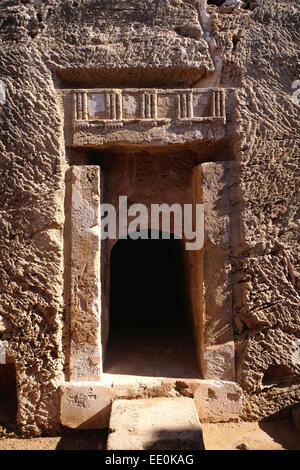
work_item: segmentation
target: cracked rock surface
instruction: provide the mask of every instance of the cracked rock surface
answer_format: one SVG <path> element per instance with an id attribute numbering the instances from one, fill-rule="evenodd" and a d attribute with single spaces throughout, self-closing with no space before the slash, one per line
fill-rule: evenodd
<path id="1" fill-rule="evenodd" d="M 0 338 L 7 346 L 7 360 L 16 364 L 18 404 L 18 421 L 21 432 L 32 436 L 59 430 L 59 385 L 63 379 L 65 359 L 64 265 L 63 229 L 64 225 L 64 177 L 68 167 L 63 132 L 63 115 L 56 89 L 64 84 L 93 86 L 98 74 L 90 78 L 83 70 L 103 70 L 103 87 L 109 83 L 118 84 L 126 79 L 126 86 L 190 86 L 203 79 L 221 86 L 238 88 L 238 98 L 230 117 L 234 141 L 234 154 L 239 166 L 239 174 L 236 180 L 239 202 L 236 207 L 239 222 L 233 234 L 232 249 L 233 312 L 237 357 L 237 379 L 245 394 L 243 418 L 260 419 L 291 407 L 300 400 L 300 363 L 297 358 L 297 342 L 300 338 L 299 309 L 300 286 L 299 227 L 299 106 L 292 101 L 292 83 L 300 78 L 296 46 L 299 41 L 299 3 L 291 0 L 261 0 L 246 2 L 238 8 L 225 9 L 223 5 L 208 5 L 209 18 L 204 24 L 200 21 L 196 1 L 172 0 L 110 0 L 70 1 L 66 0 L 26 1 L 2 0 L 0 7 L 0 77 L 6 88 L 5 102 L 0 105 L 1 132 L 0 143 Z"/>

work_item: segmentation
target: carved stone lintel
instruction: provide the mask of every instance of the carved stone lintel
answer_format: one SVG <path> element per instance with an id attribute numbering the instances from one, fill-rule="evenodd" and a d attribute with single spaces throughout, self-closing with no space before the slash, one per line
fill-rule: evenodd
<path id="1" fill-rule="evenodd" d="M 162 140 L 166 141 L 169 131 L 173 134 L 170 141 L 197 140 L 201 132 L 204 136 L 210 134 L 214 138 L 222 138 L 224 134 L 224 129 L 226 122 L 226 90 L 219 88 L 196 88 L 192 89 L 110 89 L 72 90 L 72 119 L 73 145 L 89 144 L 94 145 L 107 142 L 134 141 L 137 132 L 150 132 L 154 128 L 166 126 Z M 160 139 L 156 132 L 152 136 L 148 133 L 145 141 L 150 144 L 152 139 L 156 142 Z M 212 126 L 208 134 L 201 124 L 209 122 Z M 187 131 L 194 131 L 181 137 L 179 134 Z M 77 137 L 77 133 L 87 133 L 85 138 L 81 135 Z M 98 138 L 92 135 L 97 131 Z M 174 131 L 174 125 L 179 131 Z M 121 132 L 128 131 L 126 135 Z"/>

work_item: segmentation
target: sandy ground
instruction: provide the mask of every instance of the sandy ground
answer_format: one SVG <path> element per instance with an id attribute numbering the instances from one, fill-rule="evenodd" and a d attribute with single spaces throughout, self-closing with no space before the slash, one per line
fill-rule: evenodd
<path id="1" fill-rule="evenodd" d="M 248 422 L 232 423 L 219 423 L 215 424 L 207 423 L 203 423 L 202 426 L 206 450 L 235 450 L 240 446 L 252 450 L 300 450 L 300 432 L 295 429 L 291 419 L 285 418 L 281 418 L 259 423 Z M 0 439 L 0 450 L 104 450 L 106 443 L 106 431 L 74 431 L 63 436 L 57 437 L 46 437 L 29 439 L 7 438 Z"/>
<path id="2" fill-rule="evenodd" d="M 207 423 L 202 424 L 205 446 L 206 450 L 235 450 L 240 446 L 250 450 L 300 450 L 300 432 L 295 428 L 291 419 L 285 418 L 261 422 L 219 423 L 215 424 Z"/>
<path id="3" fill-rule="evenodd" d="M 0 439 L 0 451 L 3 450 L 105 450 L 106 446 L 107 435 L 107 431 L 74 431 L 63 436 L 53 437 L 44 437 L 28 439 L 18 438 L 4 438 Z"/>

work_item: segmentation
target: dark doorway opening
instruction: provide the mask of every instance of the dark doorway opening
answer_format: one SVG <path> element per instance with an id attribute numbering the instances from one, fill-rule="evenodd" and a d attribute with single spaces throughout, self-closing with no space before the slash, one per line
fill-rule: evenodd
<path id="1" fill-rule="evenodd" d="M 16 374 L 15 365 L 11 363 L 7 364 L 0 365 L 0 427 L 3 428 L 6 433 L 12 432 L 17 433 L 17 410 L 18 406 L 17 401 L 17 397 Z"/>
<path id="2" fill-rule="evenodd" d="M 189 320 L 185 284 L 183 262 L 183 250 L 182 241 L 170 234 L 170 239 L 162 239 L 162 233 L 158 232 L 159 239 L 150 239 L 151 232 L 147 231 L 148 239 L 120 239 L 111 251 L 110 296 L 110 326 L 108 343 L 103 371 L 109 373 L 158 377 L 199 378 L 200 374 L 193 338 L 192 326 Z"/>

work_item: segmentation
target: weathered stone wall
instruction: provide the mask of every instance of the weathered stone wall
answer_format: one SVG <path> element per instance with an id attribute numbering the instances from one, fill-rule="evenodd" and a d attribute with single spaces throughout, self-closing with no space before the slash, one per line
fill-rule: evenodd
<path id="1" fill-rule="evenodd" d="M 7 353 L 8 359 L 16 363 L 19 407 L 18 416 L 21 429 L 32 434 L 57 427 L 59 405 L 57 388 L 62 375 L 63 361 L 62 357 L 61 336 L 63 312 L 63 258 L 64 152 L 61 119 L 59 114 L 50 71 L 45 65 L 38 47 L 27 44 L 4 44 L 1 49 L 1 78 L 7 87 L 6 102 L 1 108 L 1 225 L 1 314 L 9 323 L 8 331 L 1 334 L 3 341 L 7 340 L 8 349 Z"/>
<path id="2" fill-rule="evenodd" d="M 300 337 L 299 314 L 299 265 L 297 204 L 299 140 L 297 133 L 299 107 L 291 102 L 292 82 L 299 78 L 296 46 L 299 33 L 299 6 L 292 0 L 261 0 L 244 2 L 244 8 L 209 6 L 210 19 L 202 12 L 200 24 L 196 1 L 170 0 L 16 1 L 0 2 L 0 43 L 1 55 L 0 78 L 6 86 L 6 102 L 0 105 L 1 129 L 0 191 L 1 285 L 0 314 L 6 327 L 0 331 L 0 338 L 7 346 L 8 360 L 16 363 L 19 406 L 18 419 L 21 430 L 28 433 L 54 432 L 58 428 L 59 400 L 57 388 L 63 378 L 64 310 L 64 254 L 63 247 L 65 171 L 68 167 L 63 134 L 64 115 L 56 88 L 107 86 L 219 86 L 239 88 L 239 97 L 228 116 L 234 137 L 235 156 L 240 169 L 237 185 L 241 215 L 234 236 L 232 263 L 234 274 L 233 302 L 238 381 L 246 393 L 244 418 L 261 418 L 288 407 L 299 400 L 300 366 L 293 361 L 295 340 Z"/>
<path id="3" fill-rule="evenodd" d="M 300 332 L 299 317 L 299 140 L 299 105 L 292 103 L 292 83 L 299 78 L 299 63 L 297 59 L 297 46 L 299 39 L 299 5 L 289 1 L 257 1 L 248 3 L 253 10 L 250 15 L 245 12 L 219 15 L 211 23 L 218 53 L 224 59 L 223 71 L 238 68 L 241 79 L 241 94 L 234 121 L 236 136 L 236 158 L 240 166 L 238 189 L 241 206 L 240 229 L 240 240 L 233 243 L 233 301 L 238 380 L 245 393 L 244 418 L 262 418 L 289 407 L 300 399 L 300 363 L 295 360 Z M 230 81 L 230 74 L 224 73 L 220 81 Z"/>

